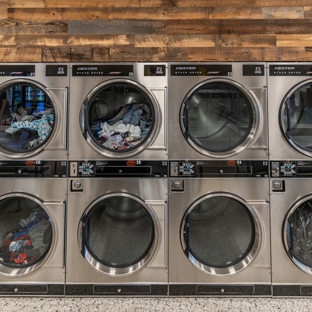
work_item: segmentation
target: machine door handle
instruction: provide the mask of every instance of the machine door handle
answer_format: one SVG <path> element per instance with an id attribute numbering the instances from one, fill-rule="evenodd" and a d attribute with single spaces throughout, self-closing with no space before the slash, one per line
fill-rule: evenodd
<path id="1" fill-rule="evenodd" d="M 186 134 L 188 137 L 189 123 L 189 109 L 190 101 L 188 97 L 187 97 L 185 101 L 185 113 L 184 117 L 185 121 L 185 126 Z"/>

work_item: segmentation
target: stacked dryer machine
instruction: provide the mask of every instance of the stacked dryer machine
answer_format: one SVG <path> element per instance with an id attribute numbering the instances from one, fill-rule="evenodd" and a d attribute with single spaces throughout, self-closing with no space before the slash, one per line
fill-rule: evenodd
<path id="1" fill-rule="evenodd" d="M 169 181 L 169 294 L 173 296 L 189 295 L 202 296 L 271 296 L 271 291 L 269 184 L 266 68 L 264 63 L 169 63 Z"/>
<path id="2" fill-rule="evenodd" d="M 1 237 L 0 254 L 0 295 L 43 295 L 64 296 L 65 276 L 65 224 L 67 184 L 67 151 L 66 136 L 67 92 L 69 85 L 68 64 L 0 64 L 0 90 L 1 98 L 6 98 L 6 102 L 9 107 L 9 113 L 1 120 L 0 129 L 0 233 Z"/>
<path id="3" fill-rule="evenodd" d="M 99 64 L 72 64 L 69 121 L 69 176 L 67 256 L 66 295 L 74 296 L 83 294 L 89 296 L 112 295 L 147 295 L 162 296 L 168 294 L 167 249 L 167 176 L 168 172 L 167 153 L 167 64 L 125 63 Z"/>
<path id="4" fill-rule="evenodd" d="M 311 247 L 312 229 L 311 225 L 312 209 L 312 147 L 311 143 L 312 135 L 312 63 L 269 63 L 268 87 L 269 121 L 269 140 L 271 175 L 271 201 L 272 223 L 272 272 L 273 296 L 311 296 L 312 282 L 312 268 Z"/>

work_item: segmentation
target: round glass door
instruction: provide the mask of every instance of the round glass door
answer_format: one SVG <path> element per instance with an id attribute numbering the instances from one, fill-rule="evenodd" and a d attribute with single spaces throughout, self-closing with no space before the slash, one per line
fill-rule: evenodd
<path id="1" fill-rule="evenodd" d="M 296 86 L 296 87 L 289 91 L 284 100 L 281 106 L 280 113 L 280 123 L 283 134 L 290 144 L 298 151 L 308 156 L 312 156 L 312 81 L 308 81 Z"/>
<path id="2" fill-rule="evenodd" d="M 283 229 L 284 237 L 284 244 L 287 252 L 289 256 L 296 265 L 302 270 L 307 273 L 312 274 L 312 255 L 311 251 L 312 247 L 312 196 L 303 198 L 296 203 L 291 208 L 286 216 Z"/>
<path id="3" fill-rule="evenodd" d="M 132 156 L 140 152 L 147 146 L 153 142 L 159 130 L 160 124 L 160 117 L 159 106 L 157 102 L 145 88 L 139 84 L 128 80 L 115 80 L 100 85 L 93 90 L 86 100 L 81 112 L 81 123 L 83 133 L 88 143 L 98 152 L 106 156 L 118 158 Z"/>
<path id="4" fill-rule="evenodd" d="M 212 79 L 201 83 L 191 90 L 184 100 L 181 110 L 180 120 L 183 133 L 190 145 L 199 152 L 207 156 L 217 157 L 225 157 L 234 155 L 242 151 L 251 141 L 254 137 L 259 121 L 259 115 L 258 108 L 255 101 L 248 92 L 243 89 L 239 84 L 226 80 L 216 80 Z"/>
<path id="5" fill-rule="evenodd" d="M 203 271 L 216 275 L 233 274 L 245 268 L 255 257 L 261 245 L 262 230 L 258 218 L 251 206 L 238 197 L 230 194 L 219 193 L 205 196 L 194 202 L 187 212 L 182 223 L 181 232 L 182 246 L 185 254 L 192 263 Z"/>
<path id="6" fill-rule="evenodd" d="M 131 195 L 120 193 L 120 194 L 115 193 L 102 197 L 89 207 L 80 222 L 80 233 L 81 240 L 80 244 L 83 256 L 97 269 L 105 273 L 112 275 L 118 275 L 131 273 L 141 268 L 153 256 L 158 240 L 158 227 L 153 214 L 149 207 L 141 200 Z"/>
<path id="7" fill-rule="evenodd" d="M 45 207 L 36 199 L 23 194 L 11 194 L 0 197 L 0 232 L 1 236 L 0 255 L 0 272 L 11 276 L 29 273 L 39 268 L 47 258 L 54 240 L 54 233 L 53 225 Z"/>
<path id="8" fill-rule="evenodd" d="M 9 157 L 16 158 L 20 157 L 31 156 L 39 152 L 46 146 L 54 131 L 56 115 L 54 102 L 51 95 L 41 85 L 34 82 L 23 79 L 19 79 L 2 85 L 0 89 L 1 104 L 5 103 L 4 111 L 0 118 L 0 152 Z"/>

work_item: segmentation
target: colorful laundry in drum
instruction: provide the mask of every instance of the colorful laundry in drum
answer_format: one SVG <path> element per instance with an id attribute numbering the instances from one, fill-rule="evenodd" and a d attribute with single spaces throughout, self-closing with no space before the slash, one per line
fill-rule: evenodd
<path id="1" fill-rule="evenodd" d="M 52 230 L 51 223 L 47 214 L 40 206 L 32 211 L 28 217 L 24 219 L 21 219 L 16 227 L 3 233 L 2 234 L 2 243 L 0 247 L 0 261 L 6 265 L 31 265 L 38 261 L 48 250 L 51 244 L 52 238 Z"/>
<path id="2" fill-rule="evenodd" d="M 144 103 L 135 103 L 122 106 L 115 115 L 99 119 L 93 115 L 90 125 L 91 129 L 95 129 L 94 136 L 99 144 L 108 149 L 116 150 L 120 150 L 132 148 L 142 142 L 150 130 L 153 122 L 150 107 Z"/>
<path id="3" fill-rule="evenodd" d="M 14 113 L 12 115 L 13 118 L 9 127 L 5 131 L 7 135 L 7 139 L 5 142 L 5 147 L 16 150 L 25 150 L 36 147 L 41 144 L 48 139 L 52 131 L 54 122 L 54 109 L 49 109 L 42 111 L 36 110 L 29 116 L 26 111 L 21 110 L 20 113 L 22 114 Z"/>

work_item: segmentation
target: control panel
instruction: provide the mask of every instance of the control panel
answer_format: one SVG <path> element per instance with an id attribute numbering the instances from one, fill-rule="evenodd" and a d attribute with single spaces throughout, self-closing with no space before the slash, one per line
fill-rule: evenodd
<path id="1" fill-rule="evenodd" d="M 69 164 L 69 176 L 72 177 L 138 177 L 168 177 L 168 161 L 151 161 L 129 160 L 121 161 L 71 161 Z"/>
<path id="2" fill-rule="evenodd" d="M 312 161 L 271 161 L 271 177 L 312 177 Z"/>
<path id="3" fill-rule="evenodd" d="M 28 177 L 43 178 L 47 177 L 51 178 L 55 177 L 60 178 L 58 177 L 67 178 L 67 161 L 53 161 L 31 160 L 25 161 L 0 161 L 0 177 L 14 177 L 18 178 L 23 177 Z"/>
<path id="4" fill-rule="evenodd" d="M 200 177 L 269 177 L 269 172 L 268 161 L 242 161 L 238 160 L 216 161 L 175 161 L 170 161 L 170 177 L 181 177 L 185 178 Z"/>

